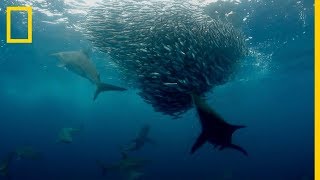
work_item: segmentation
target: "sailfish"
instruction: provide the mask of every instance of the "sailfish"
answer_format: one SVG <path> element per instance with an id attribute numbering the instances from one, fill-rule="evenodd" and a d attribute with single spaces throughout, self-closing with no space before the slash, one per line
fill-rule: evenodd
<path id="1" fill-rule="evenodd" d="M 220 151 L 226 148 L 230 148 L 238 151 L 242 153 L 246 156 L 248 156 L 247 151 L 239 145 L 235 145 L 232 141 L 232 136 L 235 131 L 242 128 L 244 128 L 247 126 L 239 125 L 232 125 L 228 123 L 209 106 L 199 95 L 192 94 L 192 98 L 197 111 L 202 129 L 201 133 L 192 147 L 190 153 L 192 154 L 200 148 L 204 144 L 207 142 L 211 143 L 215 147 L 219 148 Z"/>
<path id="2" fill-rule="evenodd" d="M 146 124 L 147 125 L 142 126 L 137 137 L 131 141 L 133 142 L 128 145 L 128 146 L 123 149 L 125 152 L 134 151 L 140 150 L 146 143 L 155 144 L 155 141 L 149 137 L 150 125 Z"/>

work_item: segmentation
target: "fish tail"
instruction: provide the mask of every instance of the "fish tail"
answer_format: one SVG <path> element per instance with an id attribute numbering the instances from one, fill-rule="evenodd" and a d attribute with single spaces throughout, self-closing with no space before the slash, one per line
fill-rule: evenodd
<path id="1" fill-rule="evenodd" d="M 93 100 L 97 100 L 96 99 L 101 92 L 108 91 L 124 91 L 128 89 L 120 87 L 105 83 L 98 83 L 97 86 L 97 88 L 95 92 Z"/>

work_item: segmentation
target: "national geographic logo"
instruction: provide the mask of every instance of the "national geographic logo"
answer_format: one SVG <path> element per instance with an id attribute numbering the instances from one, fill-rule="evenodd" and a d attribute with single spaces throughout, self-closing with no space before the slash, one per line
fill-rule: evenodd
<path id="1" fill-rule="evenodd" d="M 6 27 L 7 35 L 6 33 L 7 39 L 7 43 L 21 44 L 26 43 L 32 43 L 32 7 L 28 6 L 10 6 L 12 7 L 7 7 L 6 12 Z M 12 30 L 11 23 L 12 25 L 11 20 L 12 12 L 27 12 L 27 32 L 28 34 L 26 39 L 12 38 L 11 33 L 11 28 Z"/>

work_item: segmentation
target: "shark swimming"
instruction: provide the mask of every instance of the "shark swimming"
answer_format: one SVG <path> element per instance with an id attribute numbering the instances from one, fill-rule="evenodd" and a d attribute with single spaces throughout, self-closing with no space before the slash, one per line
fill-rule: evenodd
<path id="1" fill-rule="evenodd" d="M 136 151 L 141 149 L 146 143 L 150 143 L 154 144 L 154 142 L 151 138 L 147 137 L 149 136 L 150 126 L 150 125 L 145 124 L 147 125 L 142 126 L 142 127 L 139 132 L 138 136 L 134 139 L 133 139 L 131 144 L 128 147 L 124 148 L 124 151 Z"/>
<path id="2" fill-rule="evenodd" d="M 236 125 L 232 125 L 228 123 L 213 110 L 201 97 L 195 94 L 191 94 L 192 98 L 197 111 L 202 129 L 202 131 L 200 135 L 197 139 L 192 148 L 190 153 L 192 154 L 200 148 L 204 143 L 208 142 L 217 147 L 221 150 L 228 148 L 234 149 L 242 153 L 246 156 L 248 156 L 247 151 L 241 147 L 232 143 L 232 136 L 235 131 L 241 128 L 245 128 L 245 126 Z"/>
<path id="3" fill-rule="evenodd" d="M 76 132 L 77 133 L 81 131 L 81 128 L 62 128 L 59 133 L 58 136 L 58 140 L 56 141 L 57 143 L 61 142 L 62 143 L 69 144 L 73 142 L 73 136 Z"/>
<path id="4" fill-rule="evenodd" d="M 65 52 L 60 52 L 52 54 L 50 55 L 56 57 L 59 59 L 58 67 L 62 67 L 82 77 L 87 79 L 97 87 L 94 95 L 93 100 L 97 100 L 96 99 L 101 92 L 108 91 L 124 91 L 128 89 L 124 88 L 105 83 L 101 82 L 100 75 L 97 70 L 95 66 L 88 56 L 88 54 L 83 51 L 69 51 Z"/>
<path id="5" fill-rule="evenodd" d="M 106 165 L 101 161 L 96 161 L 98 166 L 102 169 L 102 170 L 103 175 L 106 175 L 108 171 L 116 171 L 123 175 L 125 179 L 130 180 L 138 179 L 145 174 L 141 172 L 141 171 L 145 165 L 148 161 L 148 160 L 143 159 L 139 158 L 129 157 L 126 152 L 121 152 L 122 156 L 121 160 L 117 163 L 110 165 Z"/>

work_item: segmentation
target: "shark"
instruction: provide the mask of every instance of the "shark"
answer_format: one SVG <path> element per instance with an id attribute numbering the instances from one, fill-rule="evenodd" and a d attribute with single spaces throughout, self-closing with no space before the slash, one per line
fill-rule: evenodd
<path id="1" fill-rule="evenodd" d="M 64 52 L 60 52 L 51 54 L 51 56 L 53 56 L 59 59 L 58 67 L 61 67 L 66 69 L 82 77 L 87 79 L 97 87 L 92 100 L 96 100 L 98 96 L 101 92 L 108 91 L 124 91 L 128 89 L 109 84 L 101 82 L 100 75 L 97 70 L 96 67 L 90 59 L 88 54 L 84 51 L 68 51 Z"/>
<path id="2" fill-rule="evenodd" d="M 82 130 L 79 128 L 62 128 L 59 133 L 57 143 L 59 142 L 67 144 L 69 144 L 73 142 L 73 135 L 76 133 L 80 132 Z"/>
<path id="3" fill-rule="evenodd" d="M 147 124 L 143 126 L 142 127 L 139 132 L 138 136 L 134 139 L 133 139 L 131 144 L 123 150 L 128 151 L 135 151 L 139 150 L 147 143 L 155 144 L 154 143 L 154 141 L 150 138 L 148 137 L 150 129 L 150 125 L 147 125 Z"/>
<path id="4" fill-rule="evenodd" d="M 244 128 L 247 126 L 239 125 L 232 125 L 227 122 L 208 105 L 204 99 L 196 94 L 191 94 L 197 112 L 202 129 L 201 133 L 192 147 L 190 153 L 192 154 L 196 152 L 201 146 L 207 142 L 211 143 L 214 147 L 219 148 L 220 151 L 224 149 L 229 148 L 236 150 L 240 152 L 246 156 L 249 156 L 246 150 L 238 145 L 235 145 L 232 141 L 232 136 L 235 131 L 242 128 Z"/>
<path id="5" fill-rule="evenodd" d="M 129 157 L 126 152 L 122 152 L 121 154 L 122 156 L 121 160 L 117 163 L 111 165 L 107 165 L 105 164 L 101 161 L 97 160 L 97 164 L 102 170 L 103 175 L 105 175 L 110 171 L 116 171 L 124 175 L 125 179 L 130 180 L 135 180 L 140 178 L 145 174 L 142 172 L 141 171 L 145 165 L 148 161 L 149 160 L 141 159 L 142 158 Z"/>

